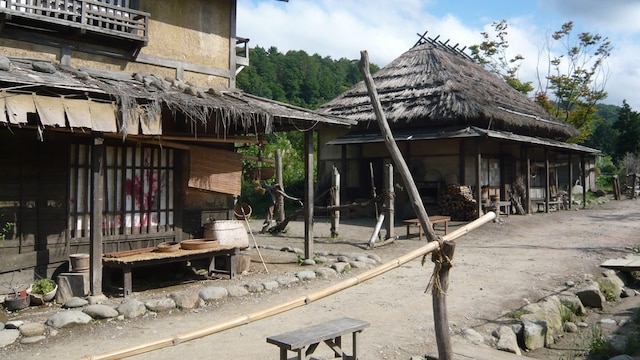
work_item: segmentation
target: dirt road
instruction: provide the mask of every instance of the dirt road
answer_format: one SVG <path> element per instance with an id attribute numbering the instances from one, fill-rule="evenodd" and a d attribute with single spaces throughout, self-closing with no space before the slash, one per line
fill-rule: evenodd
<path id="1" fill-rule="evenodd" d="M 598 265 L 609 258 L 622 257 L 640 246 L 640 203 L 634 200 L 611 201 L 593 208 L 522 216 L 501 217 L 502 223 L 490 223 L 457 240 L 447 300 L 448 315 L 453 334 L 464 328 L 473 328 L 489 339 L 492 330 L 515 309 L 565 288 L 567 281 L 582 282 L 586 274 L 599 274 Z M 402 359 L 436 353 L 430 294 L 423 293 L 434 266 L 429 260 L 423 267 L 418 258 L 401 267 L 334 295 L 284 313 L 203 338 L 133 357 L 137 359 L 193 359 L 208 358 L 245 360 L 278 358 L 278 348 L 266 342 L 266 337 L 338 317 L 348 316 L 369 321 L 372 325 L 362 333 L 360 346 L 362 359 Z M 354 275 L 347 273 L 342 278 L 318 279 L 272 292 L 227 299 L 218 304 L 190 311 L 177 311 L 152 318 L 119 321 L 115 320 L 73 329 L 62 329 L 58 334 L 37 345 L 13 346 L 0 352 L 2 359 L 20 359 L 40 357 L 51 359 L 68 359 L 103 353 L 152 341 L 191 331 L 298 298 Z M 377 254 L 385 262 L 426 244 L 416 238 L 404 239 L 405 230 L 401 225 L 395 230 L 402 237 L 393 244 L 371 250 L 365 249 L 374 225 L 374 220 L 344 221 L 341 227 L 339 240 L 329 238 L 329 224 L 319 220 L 314 226 L 316 251 L 345 251 Z M 242 283 L 300 271 L 295 254 L 265 249 L 262 253 L 270 273 L 266 274 L 254 249 L 251 271 L 232 281 Z M 303 248 L 303 227 L 301 223 L 291 223 L 286 236 L 255 235 L 259 245 L 292 246 Z M 173 291 L 192 291 L 209 286 L 224 286 L 233 280 L 220 279 L 194 282 L 136 294 L 139 298 L 158 297 Z M 255 232 L 260 229 L 261 220 L 255 219 L 251 225 Z M 325 357 L 329 352 L 318 352 L 319 359 Z M 449 231 L 462 224 L 454 222 Z"/>

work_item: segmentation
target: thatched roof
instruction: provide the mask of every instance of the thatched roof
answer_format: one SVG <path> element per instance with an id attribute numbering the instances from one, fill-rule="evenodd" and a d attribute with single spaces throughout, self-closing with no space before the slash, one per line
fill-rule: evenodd
<path id="1" fill-rule="evenodd" d="M 164 122 L 170 120 L 160 115 L 169 113 L 189 123 L 185 128 L 203 135 L 218 137 L 268 134 L 272 132 L 311 128 L 320 124 L 347 126 L 355 124 L 353 121 L 250 95 L 236 89 L 215 89 L 198 87 L 175 79 L 164 79 L 151 74 L 138 74 L 82 68 L 78 69 L 38 60 L 17 58 L 7 58 L 0 56 L 0 103 L 4 114 L 4 100 L 18 94 L 32 94 L 39 97 L 59 98 L 67 101 L 78 100 L 88 100 L 92 103 L 113 103 L 117 124 L 115 133 L 136 134 L 136 129 L 126 128 L 127 124 L 143 123 L 145 118 Z M 42 120 L 44 116 L 42 107 L 34 107 Z M 0 123 L 13 123 L 10 115 L 8 119 L 0 118 Z M 28 112 L 34 108 L 30 105 L 22 107 Z M 63 113 L 61 127 L 65 122 Z M 51 125 L 43 122 L 42 126 Z"/>
<path id="2" fill-rule="evenodd" d="M 512 88 L 496 75 L 488 71 L 457 50 L 436 41 L 431 41 L 417 45 L 374 74 L 373 78 L 386 117 L 392 129 L 408 127 L 476 126 L 481 128 L 501 130 L 526 135 L 557 139 L 565 139 L 579 134 L 575 128 L 554 118 L 525 95 Z M 318 111 L 322 113 L 348 118 L 363 123 L 376 121 L 364 81 L 360 82 L 350 89 L 333 100 L 323 105 Z"/>

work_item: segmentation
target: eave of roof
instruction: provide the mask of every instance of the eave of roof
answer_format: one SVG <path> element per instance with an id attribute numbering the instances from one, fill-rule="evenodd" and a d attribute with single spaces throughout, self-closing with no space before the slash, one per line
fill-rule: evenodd
<path id="1" fill-rule="evenodd" d="M 556 140 L 522 135 L 501 131 L 484 129 L 473 127 L 456 127 L 440 129 L 416 129 L 393 132 L 393 137 L 395 141 L 421 141 L 452 139 L 475 138 L 486 138 L 525 144 L 537 145 L 552 148 L 557 150 L 594 155 L 599 155 L 602 151 L 577 144 L 568 143 Z M 351 145 L 358 144 L 379 143 L 384 142 L 384 138 L 381 133 L 375 132 L 353 131 L 327 142 L 328 145 Z"/>
<path id="2" fill-rule="evenodd" d="M 356 121 L 330 115 L 321 114 L 314 111 L 251 95 L 236 89 L 207 89 L 184 83 L 178 80 L 166 80 L 150 74 L 134 74 L 85 68 L 77 69 L 38 60 L 17 58 L 9 58 L 11 66 L 8 71 L 0 70 L 0 92 L 5 95 L 10 94 L 32 94 L 41 96 L 89 99 L 94 101 L 115 102 L 122 118 L 126 118 L 131 110 L 137 108 L 152 108 L 157 112 L 160 105 L 181 113 L 187 118 L 199 124 L 207 124 L 211 128 L 219 129 L 223 136 L 227 134 L 266 134 L 277 131 L 304 130 L 313 128 L 319 125 L 352 126 Z M 125 130 L 120 126 L 117 131 L 125 134 Z M 49 69 L 44 72 L 41 68 Z"/>

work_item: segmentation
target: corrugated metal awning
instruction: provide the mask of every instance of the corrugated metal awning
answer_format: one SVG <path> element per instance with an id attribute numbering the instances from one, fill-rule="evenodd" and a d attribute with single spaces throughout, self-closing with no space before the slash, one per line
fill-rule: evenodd
<path id="1" fill-rule="evenodd" d="M 566 150 L 574 152 L 596 155 L 602 152 L 599 150 L 576 144 L 568 143 L 551 139 L 547 139 L 516 134 L 502 131 L 482 129 L 474 127 L 435 129 L 406 129 L 393 132 L 394 141 L 408 141 L 431 140 L 481 137 L 545 146 L 561 150 Z M 347 145 L 385 142 L 383 136 L 379 133 L 354 131 L 327 142 L 328 145 Z"/>

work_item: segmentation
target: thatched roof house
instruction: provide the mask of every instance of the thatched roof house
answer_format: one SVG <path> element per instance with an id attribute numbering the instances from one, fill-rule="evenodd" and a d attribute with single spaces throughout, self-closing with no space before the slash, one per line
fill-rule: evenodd
<path id="1" fill-rule="evenodd" d="M 512 88 L 504 80 L 475 63 L 460 51 L 439 43 L 432 41 L 419 44 L 411 49 L 374 74 L 373 78 L 387 119 L 393 128 L 436 126 L 440 127 L 461 126 L 471 126 L 555 139 L 565 139 L 579 134 L 575 128 L 556 119 L 525 95 Z M 319 112 L 344 117 L 361 122 L 376 121 L 365 84 L 361 82 L 321 107 Z"/>
<path id="2" fill-rule="evenodd" d="M 433 205 L 432 212 L 446 213 L 438 199 L 443 189 L 450 185 L 469 187 L 476 203 L 477 215 L 484 211 L 480 199 L 484 199 L 487 192 L 509 202 L 515 182 L 526 185 L 518 199 L 531 212 L 531 202 L 544 201 L 546 211 L 561 190 L 568 190 L 575 182 L 588 183 L 583 171 L 600 151 L 564 141 L 579 134 L 575 128 L 553 117 L 531 99 L 511 87 L 499 77 L 480 66 L 460 50 L 433 39 L 424 39 L 372 76 L 386 118 L 426 204 Z M 320 113 L 347 118 L 358 122 L 357 126 L 351 129 L 320 131 L 319 168 L 320 180 L 335 166 L 343 175 L 342 186 L 344 192 L 354 197 L 366 197 L 370 188 L 369 169 L 375 169 L 374 173 L 382 174 L 384 165 L 390 163 L 364 81 L 319 108 Z M 403 199 L 400 195 L 396 200 L 396 208 L 403 208 Z M 380 179 L 376 178 L 376 187 L 382 187 Z"/>

